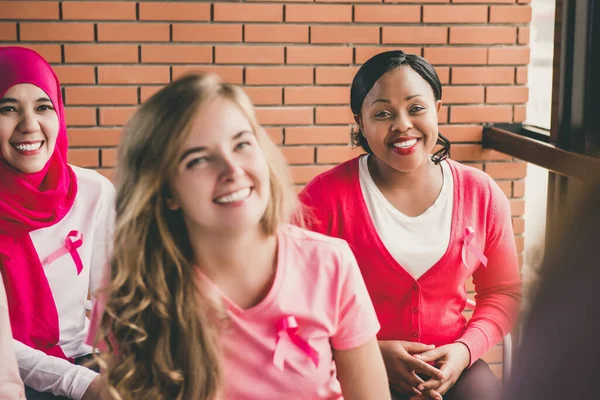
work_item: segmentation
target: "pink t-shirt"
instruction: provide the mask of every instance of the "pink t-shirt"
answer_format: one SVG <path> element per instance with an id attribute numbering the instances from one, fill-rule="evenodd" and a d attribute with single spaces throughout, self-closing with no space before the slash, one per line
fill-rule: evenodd
<path id="1" fill-rule="evenodd" d="M 307 231 L 287 224 L 278 231 L 278 255 L 276 275 L 272 287 L 266 297 L 257 305 L 249 309 L 241 309 L 224 295 L 200 272 L 201 279 L 220 296 L 226 308 L 229 321 L 220 336 L 224 354 L 224 370 L 227 399 L 244 400 L 255 400 L 284 399 L 288 400 L 341 399 L 341 388 L 337 380 L 331 349 L 344 350 L 358 347 L 375 338 L 379 328 L 378 321 L 355 258 L 347 243 L 342 240 Z M 318 368 L 310 356 L 284 334 L 278 342 L 278 321 L 293 316 L 298 325 L 297 335 L 319 354 Z M 284 362 L 283 371 L 275 366 L 274 357 L 276 346 L 283 346 Z"/>

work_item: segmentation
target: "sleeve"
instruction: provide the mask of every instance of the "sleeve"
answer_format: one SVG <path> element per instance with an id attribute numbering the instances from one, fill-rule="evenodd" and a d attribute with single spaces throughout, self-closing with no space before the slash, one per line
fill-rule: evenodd
<path id="1" fill-rule="evenodd" d="M 510 204 L 508 200 L 497 184 L 491 180 L 491 207 L 489 207 L 488 223 L 484 253 L 488 259 L 487 267 L 481 266 L 473 273 L 473 281 L 475 288 L 476 307 L 464 333 L 458 340 L 467 346 L 471 355 L 471 365 L 489 349 L 509 333 L 518 317 L 521 298 L 521 282 L 519 272 L 518 259 L 512 226 Z"/>
<path id="2" fill-rule="evenodd" d="M 313 231 L 324 234 L 330 234 L 331 230 L 331 220 L 332 212 L 328 212 L 326 199 L 327 197 L 321 178 L 317 176 L 300 192 L 299 197 L 302 207 L 302 216 L 303 220 L 301 226 Z"/>
<path id="3" fill-rule="evenodd" d="M 71 399 L 80 400 L 92 381 L 98 374 L 85 367 L 72 364 L 66 360 L 55 357 L 49 356 L 18 341 L 13 340 L 13 345 L 18 361 L 20 375 L 26 385 L 40 392 L 50 392 L 57 396 L 65 396 Z"/>
<path id="4" fill-rule="evenodd" d="M 358 347 L 376 337 L 380 327 L 374 308 L 355 258 L 349 246 L 345 242 L 340 257 L 340 269 L 337 294 L 337 327 L 336 332 L 331 339 L 332 347 L 338 350 L 345 350 Z"/>
<path id="5" fill-rule="evenodd" d="M 1 274 L 0 275 L 0 369 L 0 399 L 21 400 L 25 400 L 23 383 L 20 378 L 17 366 L 17 362 L 12 343 L 12 333 L 10 327 L 10 323 L 8 311 L 8 306 L 4 287 Z"/>
<path id="6" fill-rule="evenodd" d="M 116 191 L 113 185 L 107 179 L 103 178 L 102 183 L 102 197 L 99 211 L 96 217 L 96 228 L 94 234 L 94 240 L 91 257 L 90 274 L 90 293 L 93 300 L 98 290 L 106 277 L 107 269 L 109 264 L 113 246 L 113 239 L 116 216 Z"/>

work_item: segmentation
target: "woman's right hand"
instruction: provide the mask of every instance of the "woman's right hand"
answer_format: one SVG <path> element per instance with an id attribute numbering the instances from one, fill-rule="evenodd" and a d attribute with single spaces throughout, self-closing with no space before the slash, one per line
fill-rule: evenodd
<path id="1" fill-rule="evenodd" d="M 436 391 L 429 391 L 425 393 L 418 392 L 417 387 L 424 382 L 416 373 L 420 373 L 436 379 L 443 380 L 444 376 L 440 370 L 413 356 L 418 354 L 434 349 L 435 345 L 428 345 L 420 343 L 392 340 L 378 342 L 384 361 L 391 389 L 404 395 L 421 397 L 441 400 L 441 396 Z"/>

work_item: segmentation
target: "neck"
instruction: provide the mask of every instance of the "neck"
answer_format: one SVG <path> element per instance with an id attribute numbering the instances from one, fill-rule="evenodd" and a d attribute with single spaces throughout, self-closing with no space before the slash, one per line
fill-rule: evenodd
<path id="1" fill-rule="evenodd" d="M 436 185 L 441 182 L 441 176 L 440 169 L 428 158 L 414 170 L 406 172 L 397 170 L 391 167 L 373 155 L 370 155 L 368 161 L 369 171 L 374 181 L 378 187 L 390 190 L 402 190 L 419 191 L 432 185 Z"/>

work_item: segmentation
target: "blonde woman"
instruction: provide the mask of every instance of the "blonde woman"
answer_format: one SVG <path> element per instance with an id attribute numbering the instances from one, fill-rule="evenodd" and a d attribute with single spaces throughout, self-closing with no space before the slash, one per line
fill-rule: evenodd
<path id="1" fill-rule="evenodd" d="M 344 241 L 309 232 L 287 224 L 296 207 L 296 198 L 283 157 L 256 122 L 253 107 L 244 92 L 209 75 L 189 75 L 169 84 L 146 102 L 128 123 L 119 153 L 117 219 L 112 272 L 104 311 L 97 309 L 99 337 L 109 346 L 101 361 L 107 369 L 110 397 L 124 399 L 390 399 L 384 365 L 376 340 L 379 324 L 352 252 Z"/>

